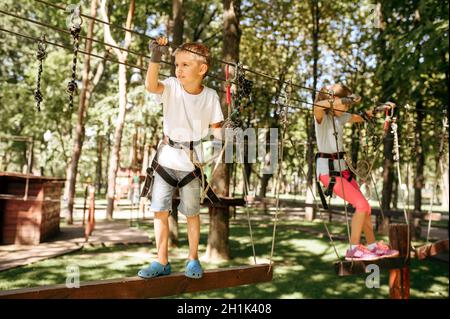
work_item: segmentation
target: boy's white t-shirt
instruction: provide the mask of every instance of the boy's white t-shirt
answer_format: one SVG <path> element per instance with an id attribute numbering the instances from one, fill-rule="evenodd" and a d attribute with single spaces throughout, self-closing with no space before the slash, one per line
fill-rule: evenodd
<path id="1" fill-rule="evenodd" d="M 177 78 L 170 77 L 161 82 L 164 84 L 164 92 L 160 95 L 156 95 L 158 100 L 163 104 L 163 130 L 164 134 L 176 142 L 182 142 L 197 141 L 207 136 L 209 132 L 209 125 L 223 121 L 224 117 L 222 112 L 218 95 L 214 90 L 204 86 L 202 92 L 196 95 L 190 94 L 186 92 Z M 190 171 L 194 170 L 194 166 L 190 160 L 187 151 L 169 146 L 165 144 L 160 151 L 158 158 L 158 163 L 169 168 L 182 171 Z M 199 162 L 203 160 L 202 155 L 201 144 L 195 147 Z"/>

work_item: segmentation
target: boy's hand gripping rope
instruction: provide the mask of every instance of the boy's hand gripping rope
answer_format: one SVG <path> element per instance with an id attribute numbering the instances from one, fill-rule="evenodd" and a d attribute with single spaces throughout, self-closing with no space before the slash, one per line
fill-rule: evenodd
<path id="1" fill-rule="evenodd" d="M 159 45 L 157 41 L 156 40 L 152 40 L 149 44 L 149 50 L 152 54 L 151 55 L 151 60 L 149 61 L 156 63 L 160 63 L 162 58 L 163 53 L 164 54 L 167 54 L 169 50 L 169 47 L 166 45 Z"/>
<path id="2" fill-rule="evenodd" d="M 47 55 L 46 51 L 46 47 L 47 43 L 46 42 L 45 35 L 42 35 L 38 44 L 38 49 L 36 55 L 36 57 L 39 61 L 39 67 L 37 75 L 36 88 L 34 92 L 34 95 L 38 112 L 40 112 L 40 104 L 43 100 L 43 97 L 40 88 L 41 77 L 43 62 Z"/>
<path id="3" fill-rule="evenodd" d="M 73 94 L 77 91 L 76 74 L 77 61 L 77 57 L 79 46 L 79 41 L 80 33 L 81 29 L 82 19 L 80 15 L 80 8 L 78 5 L 74 10 L 71 17 L 71 23 L 70 30 L 73 40 L 73 51 L 72 70 L 71 81 L 68 83 L 66 92 L 69 94 L 69 106 L 70 110 L 73 109 Z"/>

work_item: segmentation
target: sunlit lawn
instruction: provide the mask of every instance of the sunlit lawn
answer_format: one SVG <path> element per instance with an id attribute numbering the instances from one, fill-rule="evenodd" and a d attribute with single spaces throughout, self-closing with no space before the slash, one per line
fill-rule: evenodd
<path id="1" fill-rule="evenodd" d="M 365 276 L 337 277 L 334 272 L 333 263 L 336 259 L 335 252 L 327 237 L 319 238 L 313 234 L 308 234 L 296 228 L 300 226 L 324 230 L 322 223 L 318 222 L 310 223 L 297 220 L 288 221 L 284 219 L 278 221 L 274 254 L 273 259 L 275 263 L 273 282 L 180 295 L 174 297 L 185 298 L 369 298 L 389 298 L 388 271 L 381 271 L 380 288 L 367 288 L 365 284 Z M 86 281 L 135 276 L 139 268 L 154 258 L 156 251 L 154 245 L 118 245 L 111 247 L 87 247 L 78 252 L 39 262 L 23 267 L 0 272 L 0 289 L 11 289 L 35 286 L 66 283 L 66 267 L 77 265 L 80 269 L 80 281 Z M 434 260 L 418 261 L 414 259 L 411 263 L 411 298 L 448 298 L 449 279 L 448 264 Z M 233 260 L 218 264 L 203 263 L 204 269 L 253 264 L 253 257 L 247 221 L 240 215 L 239 220 L 230 220 L 230 246 Z M 253 219 L 252 224 L 257 261 L 266 263 L 269 258 L 272 240 L 273 222 L 266 218 L 259 221 Z M 174 272 L 183 271 L 188 246 L 185 223 L 181 220 L 179 248 L 170 250 L 170 260 Z M 200 252 L 204 254 L 206 247 L 208 224 L 203 224 L 201 231 L 201 239 Z M 346 229 L 344 224 L 330 224 L 331 231 L 345 236 Z M 337 249 L 341 257 L 347 247 L 347 241 L 335 241 Z M 149 221 L 141 222 L 139 227 L 148 230 L 149 236 L 153 238 L 152 226 Z"/>

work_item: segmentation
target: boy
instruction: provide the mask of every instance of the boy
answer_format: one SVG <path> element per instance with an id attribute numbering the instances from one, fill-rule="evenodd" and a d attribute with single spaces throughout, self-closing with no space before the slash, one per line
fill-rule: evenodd
<path id="1" fill-rule="evenodd" d="M 164 138 L 160 143 L 152 167 L 155 171 L 154 176 L 154 183 L 151 193 L 152 198 L 150 210 L 154 212 L 154 227 L 158 259 L 138 272 L 138 276 L 148 278 L 171 274 L 171 268 L 168 259 L 168 238 L 169 232 L 168 219 L 172 204 L 172 197 L 174 189 L 179 186 L 180 200 L 179 211 L 186 216 L 187 220 L 189 247 L 189 255 L 186 263 L 185 276 L 192 278 L 201 278 L 204 273 L 198 259 L 198 247 L 200 235 L 200 194 L 201 190 L 199 175 L 192 161 L 200 161 L 199 155 L 200 140 L 207 135 L 210 127 L 219 131 L 224 118 L 222 113 L 218 95 L 215 91 L 201 84 L 208 70 L 210 61 L 210 53 L 207 47 L 198 43 L 185 43 L 174 51 L 176 71 L 176 77 L 170 77 L 161 82 L 157 81 L 162 53 L 167 47 L 168 40 L 164 37 L 160 37 L 151 44 L 152 57 L 148 69 L 146 79 L 146 90 L 156 95 L 163 105 L 163 124 Z M 199 178 L 192 178 L 191 175 Z"/>

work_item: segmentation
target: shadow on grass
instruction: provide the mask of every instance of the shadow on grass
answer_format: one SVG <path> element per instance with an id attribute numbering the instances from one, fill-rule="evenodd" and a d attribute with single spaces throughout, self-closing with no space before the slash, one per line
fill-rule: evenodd
<path id="1" fill-rule="evenodd" d="M 367 289 L 364 276 L 339 277 L 335 274 L 333 264 L 337 259 L 334 250 L 327 237 L 323 238 L 297 230 L 295 226 L 309 227 L 323 231 L 323 224 L 290 220 L 278 222 L 275 240 L 274 263 L 274 274 L 272 282 L 173 296 L 168 298 L 245 298 L 254 299 L 277 298 L 353 298 L 384 299 L 389 297 L 388 272 L 381 270 L 380 288 Z M 76 265 L 80 270 L 80 280 L 85 281 L 129 277 L 134 277 L 140 268 L 151 261 L 156 255 L 155 245 L 120 245 L 109 247 L 86 247 L 82 251 L 32 264 L 27 266 L 0 272 L 0 289 L 9 289 L 66 283 L 66 267 Z M 411 260 L 411 298 L 448 298 L 448 264 L 429 260 L 422 261 Z M 230 221 L 230 236 L 229 241 L 232 259 L 218 264 L 202 263 L 205 269 L 220 268 L 241 265 L 253 265 L 253 256 L 247 221 L 238 219 Z M 254 245 L 258 264 L 268 262 L 271 250 L 273 225 L 270 221 L 262 220 L 252 223 Z M 188 243 L 185 223 L 179 223 L 179 247 L 170 249 L 170 259 L 174 272 L 184 271 L 184 265 L 188 250 Z M 206 249 L 208 225 L 202 224 L 199 252 L 204 253 Z M 141 221 L 138 227 L 147 231 L 153 238 L 153 227 L 150 221 Z M 331 224 L 330 231 L 345 235 L 345 224 Z M 336 248 L 341 256 L 347 247 L 347 242 L 335 242 Z"/>

